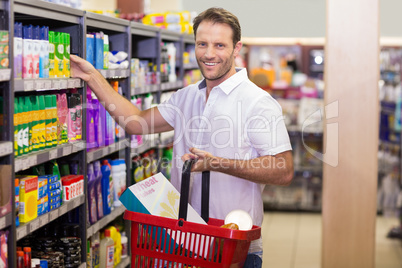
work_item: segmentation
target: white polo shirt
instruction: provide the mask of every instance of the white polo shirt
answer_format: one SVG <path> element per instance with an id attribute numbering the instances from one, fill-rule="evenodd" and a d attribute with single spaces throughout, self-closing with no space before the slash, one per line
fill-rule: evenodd
<path id="1" fill-rule="evenodd" d="M 173 94 L 171 98 L 157 107 L 164 118 L 174 129 L 173 160 L 171 174 L 171 183 L 180 191 L 182 162 L 181 157 L 193 147 L 207 151 L 216 156 L 231 159 L 252 159 L 266 155 L 274 155 L 291 149 L 289 138 L 282 116 L 282 111 L 280 105 L 269 94 L 258 87 L 248 79 L 246 69 L 237 69 L 237 73 L 219 85 L 213 88 L 206 102 L 206 85 L 205 80 L 186 87 Z M 229 212 L 236 209 L 246 210 L 252 218 L 255 225 L 261 226 L 263 218 L 263 203 L 261 195 L 265 185 L 217 172 L 211 172 L 210 193 L 210 217 L 224 219 Z M 201 213 L 201 173 L 193 173 L 190 186 L 190 203 L 198 213 Z M 276 163 L 263 163 L 268 167 Z"/>

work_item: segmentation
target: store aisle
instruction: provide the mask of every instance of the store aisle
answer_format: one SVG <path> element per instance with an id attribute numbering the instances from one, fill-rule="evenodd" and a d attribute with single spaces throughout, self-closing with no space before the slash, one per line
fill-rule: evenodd
<path id="1" fill-rule="evenodd" d="M 264 247 L 264 254 L 263 267 L 270 268 L 319 268 L 321 263 L 321 214 L 265 212 L 262 232 Z M 376 268 L 398 268 L 402 267 L 402 242 L 395 240 L 386 238 L 386 235 L 390 229 L 398 224 L 397 218 L 385 218 L 380 216 L 377 217 L 376 232 Z"/>

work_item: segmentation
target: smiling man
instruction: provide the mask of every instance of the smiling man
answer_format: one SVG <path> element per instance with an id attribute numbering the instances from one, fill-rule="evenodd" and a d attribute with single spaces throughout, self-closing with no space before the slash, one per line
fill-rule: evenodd
<path id="1" fill-rule="evenodd" d="M 144 134 L 175 130 L 171 179 L 173 185 L 180 191 L 182 162 L 190 158 L 197 160 L 192 169 L 192 186 L 190 190 L 190 202 L 197 212 L 201 213 L 201 171 L 211 171 L 209 216 L 223 220 L 231 210 L 241 209 L 249 213 L 255 225 L 261 226 L 263 218 L 263 209 L 262 192 L 266 184 L 279 185 L 289 185 L 293 177 L 293 162 L 289 137 L 283 120 L 281 107 L 268 93 L 259 88 L 248 79 L 246 69 L 236 69 L 234 61 L 242 46 L 240 41 L 241 29 L 237 17 L 222 8 L 211 8 L 199 14 L 194 20 L 195 52 L 199 67 L 204 77 L 202 81 L 177 91 L 166 102 L 142 112 L 111 88 L 107 81 L 87 61 L 75 56 L 71 56 L 71 75 L 84 79 L 100 100 L 105 103 L 105 107 L 118 123 L 122 125 L 129 134 Z M 262 238 L 251 243 L 245 267 L 262 267 Z"/>

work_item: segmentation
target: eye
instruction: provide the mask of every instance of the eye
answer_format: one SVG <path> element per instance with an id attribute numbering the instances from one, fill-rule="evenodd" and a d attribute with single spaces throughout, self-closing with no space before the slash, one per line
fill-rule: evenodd
<path id="1" fill-rule="evenodd" d="M 217 44 L 217 47 L 220 48 L 224 48 L 224 45 L 222 44 Z"/>
<path id="2" fill-rule="evenodd" d="M 207 45 L 205 43 L 201 42 L 197 44 L 199 45 L 197 46 L 201 47 L 205 47 Z"/>

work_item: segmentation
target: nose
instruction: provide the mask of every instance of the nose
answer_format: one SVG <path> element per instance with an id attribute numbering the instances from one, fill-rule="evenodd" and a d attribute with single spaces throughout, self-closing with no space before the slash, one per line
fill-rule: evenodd
<path id="1" fill-rule="evenodd" d="M 208 46 L 205 50 L 205 52 L 204 56 L 209 59 L 213 58 L 215 54 L 213 46 Z"/>

